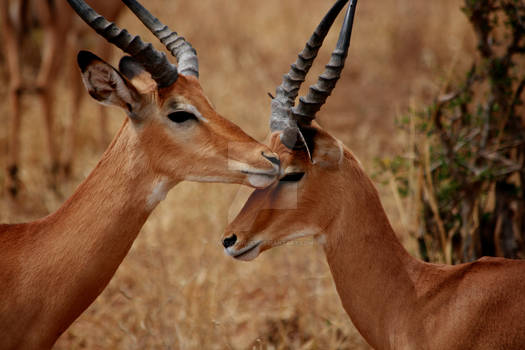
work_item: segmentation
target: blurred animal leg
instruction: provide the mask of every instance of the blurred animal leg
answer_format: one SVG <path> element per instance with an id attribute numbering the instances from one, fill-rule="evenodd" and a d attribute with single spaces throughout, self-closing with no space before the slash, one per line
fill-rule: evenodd
<path id="1" fill-rule="evenodd" d="M 22 89 L 18 86 L 10 86 L 9 97 L 9 102 L 11 109 L 11 116 L 9 124 L 9 145 L 7 165 L 7 173 L 5 185 L 8 193 L 11 197 L 16 197 L 21 187 L 21 182 L 19 178 L 20 141 L 20 126 L 21 122 L 20 101 L 21 93 Z"/>
<path id="2" fill-rule="evenodd" d="M 7 192 L 10 196 L 14 197 L 18 194 L 21 183 L 18 176 L 20 151 L 20 125 L 21 121 L 20 104 L 20 99 L 22 91 L 22 85 L 20 65 L 20 58 L 19 49 L 20 51 L 18 30 L 9 15 L 9 1 L 3 0 L 1 4 L 0 14 L 1 18 L 5 57 L 7 62 L 9 74 L 9 98 L 10 110 L 8 144 L 7 171 L 5 185 Z"/>
<path id="3" fill-rule="evenodd" d="M 80 110 L 83 94 L 83 88 L 81 78 L 77 66 L 73 64 L 70 64 L 70 74 L 67 78 L 71 83 L 72 103 L 70 107 L 70 117 L 66 126 L 65 135 L 65 143 L 63 151 L 63 173 L 65 177 L 71 176 L 73 172 L 73 167 L 77 143 L 76 139 L 77 133 L 77 129 L 80 117 Z M 72 57 L 76 47 L 72 42 L 70 53 L 67 57 Z"/>
<path id="4" fill-rule="evenodd" d="M 51 185 L 54 186 L 56 181 L 56 176 L 59 169 L 59 158 L 56 143 L 53 109 L 55 80 L 56 80 L 57 67 L 59 67 L 61 57 L 58 53 L 58 46 L 60 41 L 64 35 L 60 33 L 57 27 L 52 24 L 53 20 L 52 15 L 52 9 L 47 6 L 43 6 L 46 10 L 42 14 L 44 30 L 44 35 L 42 59 L 39 73 L 36 82 L 37 90 L 43 109 L 46 127 L 47 141 L 51 164 Z"/>

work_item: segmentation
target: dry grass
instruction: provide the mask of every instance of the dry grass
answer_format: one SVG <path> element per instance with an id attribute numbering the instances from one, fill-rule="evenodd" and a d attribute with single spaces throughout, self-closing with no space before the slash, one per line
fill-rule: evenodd
<path id="1" fill-rule="evenodd" d="M 224 255 L 219 245 L 219 237 L 228 220 L 232 201 L 245 198 L 237 186 L 184 183 L 176 187 L 152 215 L 110 285 L 97 300 L 59 340 L 55 349 L 368 349 L 342 309 L 321 249 L 313 244 L 295 244 L 268 251 L 252 263 L 238 263 Z M 440 80 L 449 70 L 462 68 L 473 51 L 472 35 L 459 9 L 461 0 L 424 1 L 386 0 L 382 2 L 360 1 L 349 62 L 340 84 L 320 115 L 321 123 L 355 152 L 370 171 L 374 157 L 395 153 L 394 119 L 412 100 L 423 101 L 440 89 Z M 146 3 L 164 21 L 192 40 L 200 55 L 202 85 L 219 112 L 259 139 L 266 136 L 270 104 L 266 92 L 272 92 L 321 17 L 331 4 L 331 0 L 295 0 L 175 1 L 151 0 Z M 24 144 L 22 177 L 26 185 L 23 205 L 2 204 L 0 220 L 10 222 L 33 219 L 56 209 L 63 200 L 47 188 L 44 169 L 47 163 L 39 107 L 32 98 L 24 99 L 25 116 L 23 140 Z M 98 108 L 89 100 L 82 109 L 76 179 L 60 187 L 66 197 L 95 164 L 102 151 L 98 141 Z M 58 111 L 63 124 L 70 107 L 64 78 L 57 97 Z M 391 191 L 381 188 L 383 200 L 396 227 L 402 228 Z M 313 73 L 319 73 L 337 39 L 333 32 Z M 131 15 L 127 14 L 118 22 L 151 39 Z M 111 110 L 113 131 L 122 123 L 123 113 Z M 8 109 L 4 87 L 0 92 L 4 98 L 0 109 L 6 126 Z M 6 127 L 0 130 L 0 147 L 6 148 Z M 5 152 L 1 152 L 0 159 L 5 165 Z M 405 239 L 406 246 L 411 247 L 411 240 Z"/>

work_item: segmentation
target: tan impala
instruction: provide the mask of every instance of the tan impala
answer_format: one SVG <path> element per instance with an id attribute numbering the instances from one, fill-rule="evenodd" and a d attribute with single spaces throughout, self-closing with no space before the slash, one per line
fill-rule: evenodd
<path id="1" fill-rule="evenodd" d="M 312 49 L 320 46 L 323 37 L 337 12 L 346 1 L 338 1 L 318 29 L 291 72 L 286 76 L 273 101 L 271 122 L 273 134 L 271 147 L 280 157 L 283 174 L 280 182 L 252 194 L 238 216 L 227 228 L 223 242 L 227 254 L 241 260 L 253 260 L 263 251 L 298 237 L 313 236 L 322 244 L 343 306 L 360 333 L 373 348 L 380 349 L 433 349 L 440 350 L 491 349 L 525 349 L 525 262 L 493 258 L 486 258 L 467 264 L 452 266 L 425 263 L 410 256 L 399 242 L 384 211 L 374 185 L 352 153 L 333 137 L 311 121 L 332 90 L 343 66 L 348 46 L 356 0 L 352 0 L 337 48 L 327 69 L 305 99 L 301 99 L 297 107 L 293 107 L 298 89 L 315 55 Z M 303 134 L 306 145 L 300 136 L 297 143 L 291 142 L 298 133 Z"/>
<path id="2" fill-rule="evenodd" d="M 9 98 L 10 110 L 9 133 L 9 150 L 7 163 L 5 188 L 10 196 L 15 197 L 20 189 L 19 169 L 21 145 L 20 137 L 22 112 L 21 107 L 21 96 L 28 92 L 36 93 L 40 101 L 45 122 L 45 132 L 53 177 L 58 173 L 61 162 L 65 174 L 69 176 L 74 156 L 76 127 L 78 120 L 82 89 L 80 79 L 72 79 L 69 85 L 72 93 L 73 106 L 69 125 L 65 134 L 65 147 L 59 145 L 54 123 L 54 107 L 56 76 L 64 71 L 64 58 L 69 58 L 67 47 L 74 49 L 87 26 L 76 18 L 75 14 L 66 1 L 34 0 L 1 0 L 0 5 L 0 18 L 5 56 L 9 73 Z M 21 65 L 22 65 L 21 52 L 22 46 L 31 33 L 28 23 L 33 16 L 37 17 L 43 30 L 42 56 L 39 72 L 32 82 L 23 83 Z M 120 1 L 90 0 L 91 3 L 111 20 L 115 19 L 125 6 Z M 105 59 L 109 56 L 111 46 L 102 40 L 99 49 Z M 106 117 L 103 109 L 101 109 L 101 131 L 102 139 L 107 134 Z M 63 148 L 63 155 L 58 151 Z"/>
<path id="3" fill-rule="evenodd" d="M 35 222 L 0 226 L 0 349 L 49 349 L 64 330 L 88 307 L 107 285 L 151 212 L 174 185 L 183 180 L 240 183 L 260 187 L 273 183 L 279 171 L 278 160 L 271 151 L 248 136 L 238 127 L 216 113 L 199 85 L 197 56 L 190 44 L 162 24 L 134 0 L 125 0 L 126 4 L 166 46 L 178 59 L 178 67 L 170 63 L 164 54 L 99 16 L 81 0 L 68 0 L 83 19 L 108 40 L 131 55 L 122 58 L 118 71 L 89 52 L 80 52 L 78 59 L 84 82 L 91 96 L 103 103 L 119 106 L 127 113 L 126 121 L 94 170 L 62 207 L 52 214 Z"/>

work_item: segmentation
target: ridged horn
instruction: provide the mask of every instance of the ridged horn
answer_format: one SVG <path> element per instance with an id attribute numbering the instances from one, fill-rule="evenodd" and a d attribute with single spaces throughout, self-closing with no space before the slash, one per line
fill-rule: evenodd
<path id="1" fill-rule="evenodd" d="M 348 0 L 338 0 L 327 13 L 307 43 L 305 49 L 300 53 L 296 62 L 291 66 L 291 70 L 283 77 L 283 81 L 276 91 L 276 96 L 272 101 L 272 113 L 270 121 L 270 131 L 283 131 L 281 138 L 282 142 L 289 148 L 304 147 L 309 151 L 299 126 L 309 126 L 316 115 L 335 87 L 345 63 L 349 47 L 357 2 L 357 0 L 351 0 L 345 16 L 336 47 L 324 72 L 319 78 L 317 84 L 311 86 L 306 97 L 300 97 L 298 107 L 293 107 L 301 85 L 304 81 L 308 72 L 311 67 L 326 36 L 338 15 Z"/>
<path id="2" fill-rule="evenodd" d="M 329 62 L 326 66 L 324 73 L 320 75 L 316 84 L 310 87 L 307 96 L 300 98 L 298 106 L 292 109 L 292 115 L 298 124 L 309 125 L 315 119 L 315 115 L 319 111 L 333 91 L 344 67 L 348 53 L 353 25 L 355 15 L 357 0 L 351 0 L 350 4 L 347 10 L 338 40 L 336 47 L 332 54 Z"/>
<path id="3" fill-rule="evenodd" d="M 122 0 L 123 2 L 156 37 L 160 40 L 171 53 L 171 54 L 177 58 L 178 64 L 178 69 L 181 75 L 185 75 L 194 76 L 198 78 L 199 72 L 198 60 L 196 50 L 182 37 L 175 32 L 170 30 L 166 25 L 164 25 L 136 0 Z"/>
<path id="4" fill-rule="evenodd" d="M 149 72 L 160 88 L 170 86 L 177 80 L 178 76 L 177 67 L 169 62 L 165 54 L 154 49 L 151 43 L 144 43 L 139 36 L 132 36 L 126 29 L 121 29 L 113 23 L 108 21 L 94 10 L 82 0 L 67 0 L 70 5 L 81 18 L 100 35 L 110 42 L 129 54 Z"/>
<path id="5" fill-rule="evenodd" d="M 332 7 L 324 17 L 306 44 L 304 50 L 299 54 L 295 63 L 291 65 L 290 71 L 283 76 L 283 80 L 281 85 L 277 87 L 275 97 L 272 101 L 272 112 L 270 125 L 271 131 L 276 131 L 283 130 L 288 127 L 293 127 L 295 124 L 291 118 L 291 108 L 294 106 L 300 87 L 304 81 L 330 29 L 338 15 L 348 0 L 338 0 Z M 293 135 L 293 133 L 288 134 Z"/>

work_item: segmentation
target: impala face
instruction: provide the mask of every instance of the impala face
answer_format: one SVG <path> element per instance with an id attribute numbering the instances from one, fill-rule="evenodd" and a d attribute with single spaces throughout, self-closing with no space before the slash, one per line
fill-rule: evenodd
<path id="1" fill-rule="evenodd" d="M 331 200 L 330 192 L 341 190 L 342 177 L 339 166 L 345 156 L 351 157 L 350 153 L 345 153 L 341 143 L 315 125 L 315 136 L 312 161 L 305 150 L 291 150 L 281 143 L 279 133 L 275 133 L 272 138 L 271 147 L 280 157 L 283 172 L 279 181 L 266 189 L 256 190 L 251 195 L 239 214 L 227 228 L 223 238 L 223 245 L 226 253 L 234 258 L 247 261 L 255 259 L 262 251 L 278 246 L 297 238 L 312 236 L 321 238 L 324 233 L 324 229 L 329 225 L 339 210 L 338 205 Z"/>
<path id="2" fill-rule="evenodd" d="M 78 59 L 84 82 L 91 96 L 101 103 L 120 107 L 125 110 L 136 133 L 138 143 L 149 165 L 158 175 L 171 181 L 187 181 L 240 183 L 258 187 L 264 187 L 274 182 L 279 172 L 279 161 L 277 156 L 267 147 L 259 143 L 247 135 L 238 127 L 218 114 L 203 93 L 199 83 L 195 77 L 179 75 L 175 83 L 170 86 L 159 89 L 149 73 L 130 57 L 125 57 L 121 60 L 118 71 L 91 53 L 84 51 L 79 54 Z"/>
<path id="3" fill-rule="evenodd" d="M 82 0 L 67 0 L 76 13 L 101 36 L 130 55 L 121 59 L 118 71 L 93 54 L 85 51 L 79 52 L 78 61 L 84 83 L 91 96 L 103 104 L 118 106 L 127 112 L 130 122 L 126 127 L 134 130 L 131 142 L 139 154 L 133 156 L 155 174 L 159 181 L 152 194 L 152 203 L 156 202 L 175 183 L 184 180 L 207 182 L 241 183 L 260 188 L 270 185 L 279 173 L 279 160 L 269 149 L 248 136 L 237 126 L 218 115 L 204 94 L 198 81 L 199 69 L 197 54 L 189 42 L 163 24 L 136 0 L 122 1 L 136 16 L 164 45 L 177 60 L 177 65 L 171 63 L 163 52 L 157 50 L 149 43 L 108 21 Z"/>
<path id="4" fill-rule="evenodd" d="M 315 85 L 311 86 L 307 95 L 299 99 L 296 107 L 295 104 L 301 84 L 305 79 L 330 28 L 348 0 L 337 0 L 333 5 L 317 27 L 288 73 L 283 76 L 283 80 L 272 100 L 272 109 L 270 121 L 270 128 L 273 133 L 271 147 L 281 158 L 282 177 L 279 182 L 263 190 L 256 190 L 250 197 L 240 213 L 228 227 L 223 238 L 223 245 L 227 254 L 239 260 L 252 260 L 265 250 L 299 237 L 316 236 L 322 239 L 325 230 L 339 213 L 341 205 L 330 199 L 333 191 L 353 191 L 346 188 L 343 174 L 359 174 L 351 169 L 339 170 L 349 164 L 359 167 L 358 161 L 339 142 L 314 123 L 315 116 L 333 90 L 341 74 L 348 51 L 357 0 L 351 0 L 347 9 L 336 47 L 328 64 Z"/>

